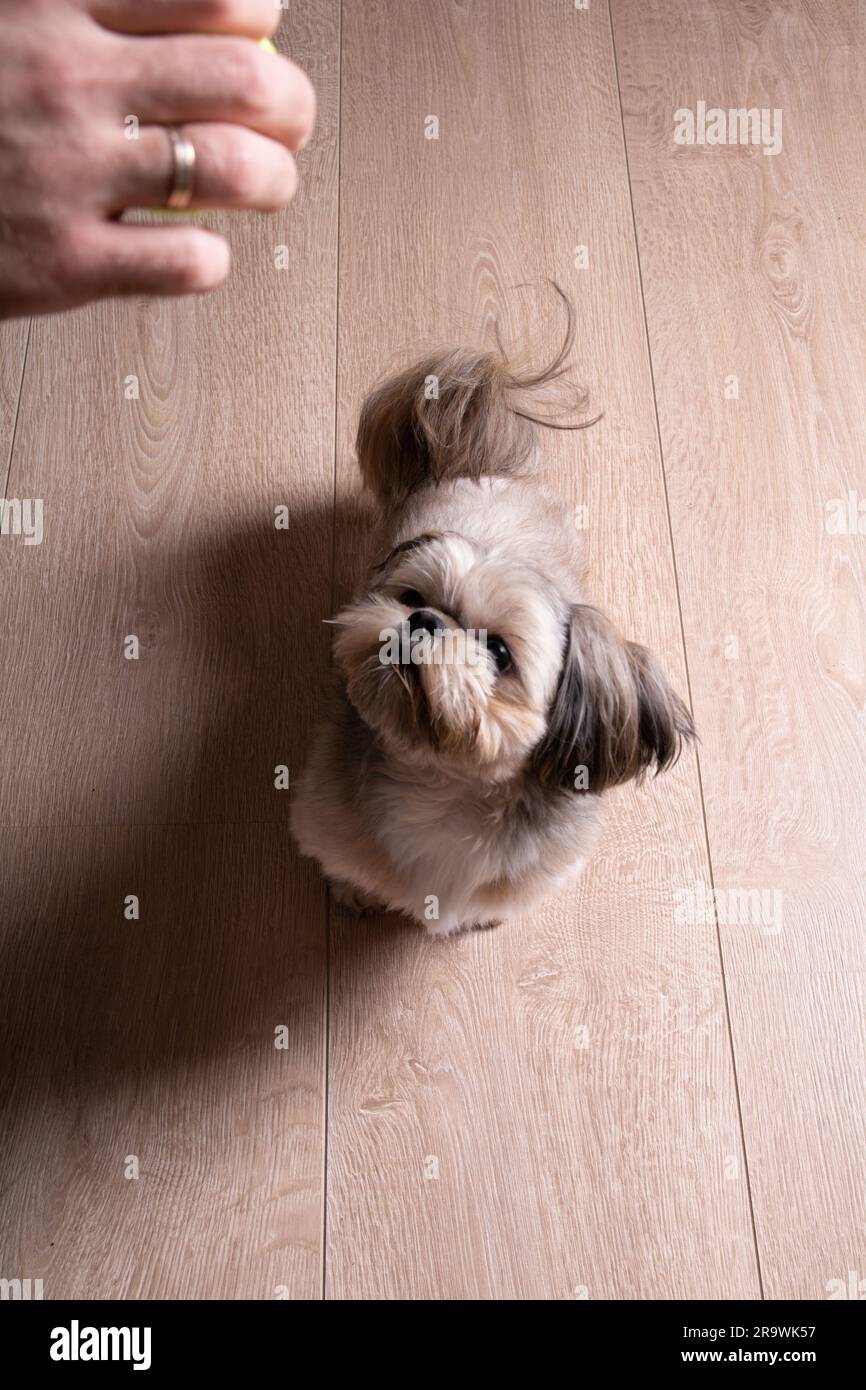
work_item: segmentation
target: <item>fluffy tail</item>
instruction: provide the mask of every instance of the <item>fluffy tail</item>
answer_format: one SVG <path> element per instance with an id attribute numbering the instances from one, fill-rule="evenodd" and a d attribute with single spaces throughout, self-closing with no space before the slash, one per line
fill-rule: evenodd
<path id="1" fill-rule="evenodd" d="M 540 371 L 518 370 L 501 354 L 457 350 L 437 352 L 373 389 L 362 406 L 356 442 L 358 460 L 365 483 L 386 505 L 398 505 L 417 488 L 463 478 L 478 479 L 484 476 L 518 476 L 526 470 L 536 450 L 536 424 L 561 429 L 583 428 L 596 421 L 565 422 L 559 417 L 529 409 L 541 394 L 564 375 L 574 339 L 574 308 L 560 287 L 553 285 L 566 309 L 567 323 L 563 343 L 552 362 Z M 573 389 L 571 409 L 586 409 L 585 393 Z"/>

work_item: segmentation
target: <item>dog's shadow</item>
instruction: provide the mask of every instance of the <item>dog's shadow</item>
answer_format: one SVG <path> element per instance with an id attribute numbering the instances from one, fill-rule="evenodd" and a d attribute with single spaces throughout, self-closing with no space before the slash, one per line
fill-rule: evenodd
<path id="1" fill-rule="evenodd" d="M 4 922 L 0 940 L 0 1040 L 4 1061 L 0 1083 L 0 1191 L 33 1174 L 33 1162 L 58 1162 L 57 1126 L 68 1128 L 61 1142 L 117 1176 L 123 1156 L 149 1140 L 135 1125 L 154 1127 L 154 1105 L 187 1104 L 175 1081 L 193 1070 L 244 1068 L 252 1088 L 286 1085 L 315 1097 L 320 1094 L 329 904 L 318 866 L 299 857 L 289 830 L 290 793 L 277 786 L 279 765 L 298 775 L 329 676 L 332 557 L 337 544 L 345 572 L 362 567 L 363 521 L 356 503 L 293 508 L 287 534 L 256 521 L 199 541 L 150 565 L 146 590 L 137 596 L 143 645 L 138 663 L 119 662 L 101 724 L 92 711 L 99 661 L 85 652 L 55 736 L 66 749 L 85 727 L 81 771 L 70 778 L 67 824 L 39 825 L 39 794 L 32 825 L 4 832 Z M 409 940 L 418 929 L 393 916 L 353 921 L 336 907 L 342 966 L 356 980 L 364 975 L 371 940 L 383 934 Z M 87 577 L 89 601 L 110 611 L 119 577 L 103 570 Z M 83 817 L 80 809 L 89 793 L 118 806 L 117 815 Z M 56 594 L 59 605 L 79 603 L 81 596 Z M 61 758 L 64 769 L 79 767 L 72 751 Z M 57 790 L 45 802 L 57 820 Z"/>

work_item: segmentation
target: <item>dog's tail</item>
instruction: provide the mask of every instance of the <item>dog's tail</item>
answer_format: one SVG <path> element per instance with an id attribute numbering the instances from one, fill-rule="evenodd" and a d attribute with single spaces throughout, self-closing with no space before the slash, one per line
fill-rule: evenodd
<path id="1" fill-rule="evenodd" d="M 362 406 L 356 442 L 357 457 L 365 483 L 384 504 L 398 506 L 414 491 L 427 484 L 441 484 L 461 478 L 478 479 L 487 476 L 516 477 L 528 471 L 536 450 L 536 424 L 561 429 L 582 429 L 598 420 L 566 421 L 560 415 L 532 409 L 564 376 L 575 333 L 573 305 L 567 295 L 554 284 L 567 313 L 565 338 L 553 361 L 540 371 L 519 370 L 503 354 L 457 350 L 436 352 L 372 390 Z M 586 394 L 574 387 L 568 413 L 586 410 Z"/>

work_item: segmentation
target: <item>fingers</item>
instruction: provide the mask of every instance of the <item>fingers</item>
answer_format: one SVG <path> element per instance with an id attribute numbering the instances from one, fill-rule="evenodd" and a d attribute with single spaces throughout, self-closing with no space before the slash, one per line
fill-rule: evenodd
<path id="1" fill-rule="evenodd" d="M 115 222 L 93 222 L 76 230 L 66 251 L 62 272 L 80 302 L 109 296 L 135 294 L 180 295 L 208 292 L 226 280 L 230 267 L 230 250 L 224 239 L 199 227 L 161 226 L 131 226 Z"/>
<path id="2" fill-rule="evenodd" d="M 104 27 L 126 34 L 151 34 L 193 32 L 243 35 L 254 38 L 269 36 L 278 28 L 281 10 L 273 0 L 146 0 L 83 0 L 84 7 Z"/>
<path id="3" fill-rule="evenodd" d="M 125 46 L 123 93 L 124 112 L 134 111 L 142 124 L 178 125 L 192 121 L 220 121 L 247 126 L 298 151 L 310 137 L 315 119 L 315 93 L 309 80 L 300 68 L 280 55 L 270 54 L 248 40 L 209 36 L 187 35 L 130 40 Z"/>
<path id="4" fill-rule="evenodd" d="M 193 143 L 196 153 L 192 206 L 196 208 L 247 208 L 263 211 L 272 211 L 286 206 L 294 196 L 299 182 L 295 162 L 283 145 L 255 132 L 237 126 L 211 122 L 185 124 L 182 129 Z M 159 207 L 165 204 L 173 179 L 173 160 L 170 142 L 165 127 L 142 127 L 137 141 L 118 140 L 118 171 L 113 190 L 114 202 L 108 210 L 114 212 L 130 207 Z"/>

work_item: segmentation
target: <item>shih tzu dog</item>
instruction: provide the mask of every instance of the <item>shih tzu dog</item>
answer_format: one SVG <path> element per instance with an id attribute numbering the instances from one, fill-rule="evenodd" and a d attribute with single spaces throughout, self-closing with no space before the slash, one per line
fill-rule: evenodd
<path id="1" fill-rule="evenodd" d="M 573 338 L 573 314 L 569 302 L 566 342 L 545 372 L 519 371 L 497 354 L 456 350 L 433 355 L 373 390 L 362 407 L 356 446 L 361 472 L 381 515 L 378 556 L 361 594 L 338 614 L 334 656 L 340 677 L 329 715 L 318 731 L 293 807 L 293 830 L 302 852 L 320 861 L 335 898 L 358 911 L 397 909 L 441 936 L 529 912 L 581 873 L 601 828 L 603 794 L 608 788 L 672 764 L 693 729 L 690 714 L 646 649 L 621 637 L 606 618 L 583 599 L 579 530 L 560 502 L 533 479 L 538 425 L 559 423 L 531 405 L 563 373 Z"/>

